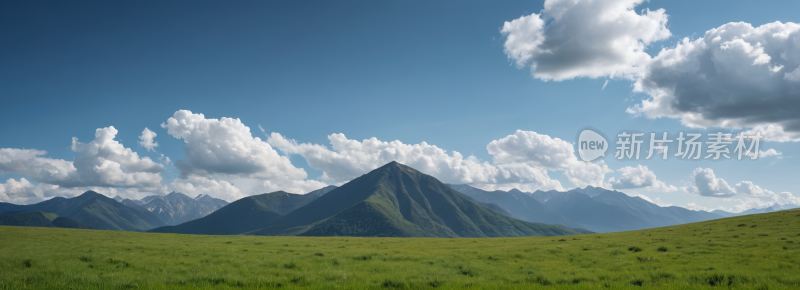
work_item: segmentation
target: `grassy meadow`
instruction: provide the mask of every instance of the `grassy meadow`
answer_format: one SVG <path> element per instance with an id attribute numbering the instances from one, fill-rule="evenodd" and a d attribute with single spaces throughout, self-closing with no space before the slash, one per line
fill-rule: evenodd
<path id="1" fill-rule="evenodd" d="M 458 239 L 426 238 L 286 237 L 256 236 L 209 236 L 67 229 L 0 226 L 0 289 L 221 289 L 304 288 L 327 289 L 403 288 L 410 289 L 435 288 L 525 289 L 533 287 L 580 289 L 615 288 L 642 286 L 669 289 L 724 288 L 787 289 L 800 287 L 800 209 L 773 213 L 744 216 L 670 227 L 618 233 L 549 237 Z"/>

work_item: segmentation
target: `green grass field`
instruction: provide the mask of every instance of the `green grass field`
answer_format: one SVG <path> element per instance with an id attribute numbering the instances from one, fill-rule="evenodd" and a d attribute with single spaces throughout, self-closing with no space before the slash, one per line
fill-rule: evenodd
<path id="1" fill-rule="evenodd" d="M 240 236 L 205 236 L 50 228 L 0 227 L 0 289 L 147 289 L 308 288 L 330 289 L 335 288 L 482 288 L 519 289 L 537 287 L 578 289 L 640 286 L 672 289 L 723 288 L 787 289 L 800 287 L 800 209 L 774 213 L 752 215 L 670 227 L 618 233 L 552 237 L 460 239 L 418 238 L 288 237 Z"/>

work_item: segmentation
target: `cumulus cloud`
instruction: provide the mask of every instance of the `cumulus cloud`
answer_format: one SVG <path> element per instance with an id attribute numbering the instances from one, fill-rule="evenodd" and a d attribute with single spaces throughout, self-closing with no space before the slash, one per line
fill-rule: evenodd
<path id="1" fill-rule="evenodd" d="M 634 91 L 646 93 L 649 97 L 625 110 L 630 114 L 652 118 L 666 117 L 680 119 L 685 126 L 699 128 L 719 127 L 763 132 L 766 141 L 800 141 L 800 66 L 800 24 L 775 22 L 755 27 L 749 23 L 733 22 L 706 31 L 703 37 L 696 39 L 685 38 L 673 47 L 665 48 L 652 57 L 643 50 L 654 42 L 669 38 L 671 34 L 666 25 L 668 17 L 664 9 L 648 10 L 637 13 L 634 8 L 644 0 L 546 0 L 542 11 L 504 23 L 501 32 L 505 37 L 504 50 L 508 57 L 521 67 L 530 65 L 534 77 L 544 80 L 564 80 L 580 77 L 626 78 L 634 81 Z"/>
<path id="2" fill-rule="evenodd" d="M 595 163 L 579 161 L 575 156 L 573 144 L 560 139 L 530 131 L 517 130 L 514 134 L 492 141 L 487 147 L 487 151 L 493 156 L 493 160 L 496 165 L 507 167 L 524 165 L 531 168 L 540 168 L 553 171 L 562 170 L 569 181 L 578 187 L 584 187 L 589 186 L 602 187 L 605 174 L 612 172 L 602 160 Z"/>
<path id="3" fill-rule="evenodd" d="M 455 151 L 450 154 L 434 145 L 430 145 L 425 142 L 418 144 L 405 144 L 397 140 L 390 142 L 381 141 L 376 138 L 367 139 L 362 141 L 347 139 L 344 134 L 332 134 L 328 135 L 333 151 L 322 145 L 306 143 L 299 143 L 285 137 L 278 133 L 272 133 L 268 141 L 287 154 L 298 154 L 305 158 L 309 165 L 324 172 L 322 179 L 338 182 L 348 181 L 392 161 L 397 161 L 439 178 L 445 182 L 460 183 L 493 183 L 505 180 L 520 181 L 520 180 L 531 181 L 536 172 L 531 172 L 527 178 L 502 169 L 485 162 L 481 162 L 473 156 L 465 158 L 460 153 Z M 523 168 L 530 170 L 536 170 L 529 168 Z"/>
<path id="4" fill-rule="evenodd" d="M 9 179 L 4 183 L 0 183 L 0 201 L 18 204 L 31 204 L 40 202 L 58 196 L 69 198 L 80 195 L 87 191 L 91 190 L 110 197 L 119 195 L 125 198 L 139 199 L 152 194 L 148 192 L 141 192 L 136 188 L 121 188 L 92 186 L 86 187 L 62 187 L 57 185 L 42 183 L 35 184 L 23 177 L 18 180 L 14 179 Z"/>
<path id="5" fill-rule="evenodd" d="M 543 80 L 562 80 L 580 77 L 632 77 L 651 58 L 644 50 L 652 42 L 665 39 L 671 35 L 666 26 L 668 16 L 663 9 L 652 11 L 647 9 L 638 14 L 634 9 L 645 0 L 615 0 L 603 1 L 581 0 L 547 0 L 541 13 L 528 15 L 505 23 L 500 32 L 507 37 L 504 46 L 505 52 L 519 67 L 530 65 L 534 76 Z"/>
<path id="6" fill-rule="evenodd" d="M 731 198 L 738 195 L 736 199 L 730 199 L 739 203 L 731 207 L 727 208 L 721 206 L 717 208 L 723 210 L 736 213 L 755 208 L 757 209 L 769 207 L 776 205 L 800 205 L 800 198 L 796 197 L 788 192 L 782 192 L 778 194 L 754 184 L 752 181 L 742 181 L 738 183 L 733 187 L 729 186 L 725 180 L 716 177 L 711 169 L 706 169 L 698 168 L 693 172 L 692 177 L 695 181 L 696 185 L 682 188 L 685 192 L 706 196 Z M 699 209 L 710 211 L 712 210 L 693 203 L 689 203 L 688 208 L 695 210 Z"/>
<path id="7" fill-rule="evenodd" d="M 753 197 L 771 198 L 776 195 L 774 192 L 764 189 L 759 186 L 754 184 L 750 181 L 743 181 L 735 185 L 737 193 L 744 194 L 742 195 Z"/>
<path id="8" fill-rule="evenodd" d="M 764 140 L 779 141 L 800 141 L 800 93 L 800 82 L 795 81 L 795 73 L 800 65 L 800 24 L 774 22 L 755 27 L 747 23 L 739 22 L 726 24 L 706 32 L 704 37 L 694 40 L 686 38 L 673 48 L 663 49 L 652 61 L 636 82 L 635 89 L 647 93 L 650 97 L 631 110 L 651 118 L 666 117 L 679 118 L 685 126 L 694 127 L 756 128 L 767 133 Z"/>
<path id="9" fill-rule="evenodd" d="M 635 167 L 627 166 L 616 170 L 623 175 L 618 179 L 611 177 L 608 182 L 613 189 L 634 189 L 643 188 L 644 190 L 666 192 L 677 191 L 677 187 L 671 185 L 667 185 L 662 181 L 657 180 L 655 173 L 647 168 L 647 166 L 638 165 Z"/>
<path id="10" fill-rule="evenodd" d="M 97 129 L 94 140 L 88 143 L 78 142 L 77 138 L 73 138 L 71 149 L 75 152 L 81 153 L 72 161 L 77 173 L 75 180 L 66 179 L 75 183 L 67 182 L 59 185 L 68 187 L 87 186 L 126 187 L 137 187 L 149 191 L 157 192 L 165 190 L 161 182 L 162 178 L 160 174 L 164 167 L 160 164 L 153 161 L 148 157 L 141 157 L 137 154 L 114 139 L 118 131 L 112 126 L 104 128 Z"/>
<path id="11" fill-rule="evenodd" d="M 158 143 L 154 141 L 154 139 L 157 135 L 156 133 L 150 130 L 146 127 L 143 131 L 139 138 L 141 141 L 138 142 L 139 146 L 146 148 L 149 151 L 154 151 L 156 146 L 157 147 L 158 147 Z"/>
<path id="12" fill-rule="evenodd" d="M 88 143 L 78 142 L 77 138 L 73 138 L 71 149 L 80 154 L 72 161 L 43 157 L 47 151 L 28 149 L 0 148 L 0 172 L 7 173 L 21 174 L 30 177 L 36 182 L 56 185 L 63 188 L 92 187 L 110 187 L 135 188 L 139 190 L 160 193 L 167 190 L 161 183 L 163 166 L 146 157 L 140 157 L 134 152 L 114 139 L 118 131 L 113 127 L 97 128 L 94 140 Z"/>
<path id="13" fill-rule="evenodd" d="M 482 162 L 473 156 L 466 157 L 455 151 L 449 153 L 445 150 L 424 142 L 417 144 L 405 144 L 399 141 L 386 142 L 373 138 L 360 141 L 348 139 L 342 134 L 333 134 L 328 137 L 332 146 L 332 150 L 322 145 L 306 143 L 299 143 L 278 133 L 271 133 L 268 142 L 287 154 L 298 154 L 305 158 L 310 166 L 323 172 L 323 180 L 342 182 L 355 178 L 391 161 L 397 161 L 431 175 L 447 183 L 469 183 L 478 187 L 491 190 L 517 188 L 530 191 L 538 189 L 546 190 L 563 188 L 559 182 L 550 178 L 547 174 L 548 170 L 563 170 L 570 181 L 578 186 L 594 185 L 600 186 L 606 173 L 611 172 L 604 163 L 582 163 L 574 156 L 572 144 L 562 140 L 528 131 L 518 131 L 513 135 L 491 142 L 486 148 L 493 157 L 494 164 Z"/>
<path id="14" fill-rule="evenodd" d="M 0 183 L 0 201 L 18 204 L 28 204 L 42 201 L 48 198 L 61 193 L 57 185 L 43 184 L 34 185 L 31 182 L 24 178 L 20 178 L 19 180 L 9 179 L 4 183 Z"/>
<path id="15" fill-rule="evenodd" d="M 294 167 L 287 156 L 282 156 L 268 143 L 257 137 L 253 137 L 249 127 L 245 126 L 240 119 L 228 118 L 213 119 L 187 110 L 176 111 L 162 126 L 172 136 L 185 142 L 184 149 L 186 158 L 173 162 L 180 171 L 179 179 L 169 185 L 175 190 L 191 196 L 205 194 L 231 201 L 250 195 L 281 190 L 294 193 L 305 193 L 327 186 L 326 183 L 314 180 L 306 180 L 308 174 L 301 168 Z M 165 156 L 165 162 L 170 163 L 169 158 Z"/>
<path id="16" fill-rule="evenodd" d="M 702 196 L 725 198 L 734 196 L 736 193 L 735 189 L 729 185 L 724 179 L 716 177 L 712 169 L 708 168 L 696 168 L 690 176 L 690 178 L 694 181 L 694 185 L 681 188 L 688 193 L 701 195 Z"/>
<path id="17" fill-rule="evenodd" d="M 161 126 L 166 128 L 170 135 L 185 142 L 184 150 L 186 157 L 173 163 L 180 171 L 180 177 L 184 179 L 192 175 L 207 177 L 214 175 L 223 175 L 261 179 L 274 179 L 301 180 L 306 178 L 307 174 L 303 169 L 294 167 L 286 156 L 281 156 L 266 142 L 257 137 L 253 137 L 249 127 L 245 126 L 238 118 L 207 119 L 203 114 L 196 114 L 186 110 L 179 110 Z"/>

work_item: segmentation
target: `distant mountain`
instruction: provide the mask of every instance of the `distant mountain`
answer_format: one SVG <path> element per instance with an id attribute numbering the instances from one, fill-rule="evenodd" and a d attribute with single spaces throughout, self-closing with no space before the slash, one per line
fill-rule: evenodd
<path id="1" fill-rule="evenodd" d="M 538 201 L 543 204 L 547 202 L 549 200 L 562 194 L 563 193 L 555 190 L 545 191 L 543 191 L 538 190 L 530 194 L 532 197 Z"/>
<path id="2" fill-rule="evenodd" d="M 638 218 L 623 208 L 615 205 L 606 204 L 595 200 L 585 194 L 569 191 L 554 196 L 548 200 L 545 204 L 549 209 L 566 217 L 575 222 L 585 225 L 587 229 L 597 232 L 605 232 L 624 231 L 638 229 L 648 228 L 648 224 Z"/>
<path id="3" fill-rule="evenodd" d="M 588 186 L 584 188 L 577 188 L 570 190 L 572 191 L 586 195 L 590 197 L 594 197 L 598 195 L 609 191 L 605 189 L 599 187 L 595 187 L 588 185 L 590 186 Z"/>
<path id="4" fill-rule="evenodd" d="M 336 187 L 330 186 L 303 195 L 288 193 L 281 191 L 245 197 L 223 207 L 205 217 L 174 226 L 159 227 L 150 232 L 171 233 L 196 234 L 230 235 L 238 234 L 262 228 L 283 215 L 318 198 Z"/>
<path id="5" fill-rule="evenodd" d="M 509 216 L 526 221 L 550 224 L 559 224 L 576 228 L 584 228 L 585 226 L 572 221 L 565 217 L 552 211 L 541 202 L 537 200 L 530 194 L 514 189 L 506 192 L 498 190 L 491 192 L 472 187 L 468 185 L 454 185 L 450 184 L 449 186 L 455 190 L 468 196 L 480 203 L 495 204 L 510 214 Z"/>
<path id="6" fill-rule="evenodd" d="M 207 216 L 209 214 L 228 204 L 226 201 L 205 195 L 199 195 L 194 199 L 181 193 L 173 192 L 164 196 L 156 195 L 146 197 L 140 200 L 123 200 L 122 203 L 129 206 L 136 205 L 140 206 L 155 214 L 167 225 L 175 225 Z"/>
<path id="7" fill-rule="evenodd" d="M 674 206 L 662 207 L 647 201 L 639 197 L 633 197 L 617 191 L 612 191 L 600 188 L 593 188 L 599 193 L 592 198 L 595 200 L 607 204 L 620 206 L 630 213 L 636 216 L 650 227 L 660 227 L 723 218 L 723 216 L 703 211 L 695 211 L 680 207 Z"/>
<path id="8" fill-rule="evenodd" d="M 482 237 L 564 235 L 588 233 L 589 231 L 562 226 L 527 222 L 509 217 L 480 205 L 471 198 L 450 188 L 436 179 L 397 162 L 392 162 L 357 178 L 307 204 L 273 221 L 266 227 L 246 234 L 259 235 L 347 236 L 439 237 Z"/>
<path id="9" fill-rule="evenodd" d="M 27 212 L 6 212 L 0 213 L 0 225 L 11 226 L 43 227 L 77 228 L 82 229 L 86 229 L 88 227 L 78 222 L 68 218 L 61 217 L 54 213 L 37 211 L 29 211 Z"/>
<path id="10" fill-rule="evenodd" d="M 93 191 L 88 191 L 81 195 L 71 198 L 56 197 L 36 204 L 28 205 L 18 205 L 7 203 L 0 203 L 0 212 L 11 211 L 37 211 L 50 212 L 76 221 L 91 229 L 119 230 L 132 231 L 142 231 L 165 225 L 162 221 L 154 214 L 140 207 L 136 208 L 123 205 L 115 200 Z"/>
<path id="11" fill-rule="evenodd" d="M 765 213 L 791 209 L 798 208 L 798 206 L 790 204 L 780 205 L 777 204 L 770 207 L 763 208 L 757 209 L 753 208 L 739 213 L 733 213 L 721 210 L 715 210 L 711 212 L 721 216 L 728 217 L 745 215 L 754 214 Z"/>
<path id="12" fill-rule="evenodd" d="M 500 191 L 488 192 L 465 185 L 452 185 L 450 186 L 472 197 L 477 201 L 497 204 L 515 216 L 525 220 L 559 224 L 586 229 L 597 232 L 614 232 L 666 226 L 722 218 L 723 216 L 703 211 L 694 211 L 675 206 L 661 207 L 638 197 L 632 197 L 620 192 L 607 190 L 603 188 L 589 186 L 571 190 L 567 192 L 552 191 L 538 191 L 529 194 L 514 189 L 508 192 Z M 532 199 L 543 205 L 538 207 L 528 199 Z M 551 220 L 558 217 L 562 220 Z"/>

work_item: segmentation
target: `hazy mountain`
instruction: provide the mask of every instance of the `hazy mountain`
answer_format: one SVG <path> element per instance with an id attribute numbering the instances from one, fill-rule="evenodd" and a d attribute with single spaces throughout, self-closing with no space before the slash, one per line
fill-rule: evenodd
<path id="1" fill-rule="evenodd" d="M 181 193 L 173 192 L 164 196 L 156 195 L 146 197 L 140 200 L 123 200 L 122 203 L 129 206 L 134 204 L 142 207 L 155 214 L 167 225 L 175 225 L 207 216 L 209 214 L 228 204 L 226 201 L 205 195 L 200 195 L 195 198 L 192 198 Z"/>
<path id="2" fill-rule="evenodd" d="M 92 229 L 120 230 L 133 231 L 142 231 L 165 225 L 162 221 L 154 214 L 140 207 L 131 207 L 123 205 L 115 200 L 93 191 L 88 191 L 81 195 L 71 198 L 56 197 L 36 204 L 28 205 L 18 205 L 6 203 L 0 203 L 0 212 L 11 211 L 37 211 L 50 212 L 76 221 Z"/>
<path id="3" fill-rule="evenodd" d="M 471 198 L 450 188 L 436 179 L 396 162 L 392 162 L 353 180 L 307 204 L 275 220 L 267 227 L 247 234 L 264 235 L 346 236 L 442 237 L 487 237 L 582 234 L 589 231 L 560 226 L 526 222 L 503 215 L 480 205 Z"/>
<path id="4" fill-rule="evenodd" d="M 450 185 L 454 188 L 468 195 L 477 201 L 496 204 L 509 212 L 514 216 L 530 221 L 561 224 L 573 227 L 584 228 L 598 232 L 622 231 L 665 226 L 723 218 L 719 215 L 703 211 L 694 211 L 675 206 L 661 207 L 638 197 L 632 197 L 620 192 L 607 190 L 603 188 L 588 186 L 582 189 L 578 188 L 568 192 L 550 191 L 537 191 L 533 193 L 524 193 L 515 189 L 507 192 L 501 191 L 488 192 L 465 185 Z"/>
<path id="5" fill-rule="evenodd" d="M 507 191 L 496 190 L 491 192 L 465 185 L 452 185 L 451 183 L 450 187 L 470 197 L 474 200 L 480 203 L 484 203 L 495 204 L 510 214 L 509 216 L 526 221 L 550 224 L 561 224 L 569 227 L 584 228 L 584 225 L 576 223 L 561 215 L 552 211 L 541 202 L 533 198 L 531 194 L 514 189 Z"/>
<path id="6" fill-rule="evenodd" d="M 599 187 L 595 187 L 588 185 L 590 186 L 588 186 L 584 188 L 577 188 L 570 190 L 579 193 L 581 193 L 590 197 L 594 197 L 598 195 L 609 191 L 605 189 Z"/>
<path id="7" fill-rule="evenodd" d="M 61 217 L 54 213 L 37 211 L 30 211 L 26 212 L 6 212 L 0 213 L 0 225 L 11 226 L 45 227 L 76 228 L 84 229 L 88 227 L 78 222 L 68 218 Z"/>
<path id="8" fill-rule="evenodd" d="M 555 191 L 557 190 L 543 191 L 538 190 L 530 194 L 531 196 L 532 197 L 538 201 L 543 204 L 554 197 L 558 196 L 564 192 Z"/>
<path id="9" fill-rule="evenodd" d="M 336 186 L 329 186 L 304 195 L 288 193 L 281 191 L 245 197 L 223 207 L 205 217 L 174 226 L 168 226 L 154 229 L 150 232 L 170 233 L 227 235 L 238 234 L 262 228 L 268 225 L 271 221 L 304 205 L 332 190 Z"/>
<path id="10" fill-rule="evenodd" d="M 739 213 L 733 213 L 721 210 L 715 210 L 711 212 L 721 216 L 728 217 L 745 215 L 754 214 L 765 213 L 784 210 L 798 208 L 798 206 L 790 204 L 784 205 L 777 205 L 777 204 L 770 207 L 763 208 L 757 209 L 753 208 Z"/>
<path id="11" fill-rule="evenodd" d="M 558 194 L 547 200 L 545 204 L 552 211 L 560 214 L 575 222 L 582 224 L 588 229 L 597 232 L 603 232 L 624 231 L 638 229 L 649 228 L 648 224 L 626 210 L 619 206 L 606 204 L 595 200 L 584 194 L 570 191 Z"/>
<path id="12" fill-rule="evenodd" d="M 674 206 L 662 207 L 647 201 L 639 197 L 633 197 L 617 191 L 611 191 L 600 188 L 595 188 L 595 192 L 600 192 L 592 199 L 607 204 L 620 206 L 643 221 L 648 224 L 648 227 L 658 227 L 703 221 L 714 219 L 722 218 L 723 216 L 703 211 L 695 211 L 680 207 Z"/>

